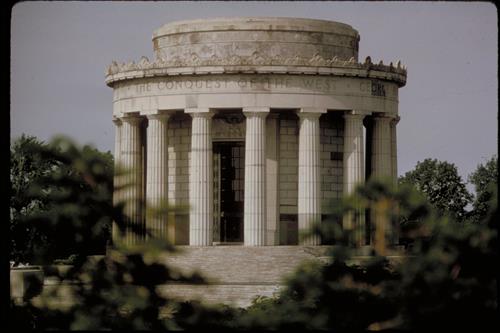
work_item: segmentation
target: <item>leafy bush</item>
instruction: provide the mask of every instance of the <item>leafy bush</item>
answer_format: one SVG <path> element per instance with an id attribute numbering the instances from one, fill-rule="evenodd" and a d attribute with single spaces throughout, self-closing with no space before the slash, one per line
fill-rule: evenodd
<path id="1" fill-rule="evenodd" d="M 40 149 L 38 153 L 61 163 L 60 170 L 47 178 L 41 177 L 34 183 L 35 193 L 45 192 L 51 203 L 45 211 L 30 215 L 29 221 L 40 224 L 45 232 L 62 231 L 65 238 L 60 244 L 66 244 L 79 255 L 75 260 L 73 269 L 64 274 L 53 274 L 62 281 L 76 283 L 72 293 L 62 295 L 75 301 L 65 308 L 58 305 L 64 285 L 22 307 L 13 306 L 14 314 L 27 327 L 37 329 L 131 329 L 163 330 L 201 328 L 224 329 L 317 329 L 339 331 L 387 330 L 415 332 L 433 330 L 498 330 L 497 313 L 497 284 L 495 266 L 498 261 L 498 228 L 497 191 L 493 190 L 483 222 L 472 224 L 457 223 L 453 217 L 436 211 L 422 195 L 403 185 L 397 188 L 374 179 L 357 188 L 354 194 L 331 207 L 328 220 L 316 225 L 312 232 L 332 245 L 328 263 L 305 262 L 286 281 L 286 286 L 273 298 L 256 298 L 248 309 L 236 309 L 226 306 L 206 306 L 196 302 L 180 302 L 162 294 L 159 287 L 168 282 L 204 283 L 199 275 L 186 276 L 163 264 L 162 256 L 175 250 L 167 241 L 155 239 L 150 232 L 147 242 L 133 246 L 117 243 L 116 248 L 103 257 L 90 257 L 89 244 L 102 244 L 99 231 L 113 220 L 121 230 L 135 232 L 134 225 L 126 222 L 123 215 L 123 205 L 113 206 L 109 198 L 113 189 L 102 158 L 86 152 L 67 140 L 58 139 L 59 150 Z M 354 230 L 342 230 L 341 221 L 344 214 L 359 212 L 360 208 L 378 209 L 384 220 L 394 225 L 404 220 L 402 232 L 414 245 L 407 254 L 396 259 L 390 255 L 398 253 L 379 242 L 367 259 L 358 257 L 358 252 L 349 245 Z M 54 258 L 53 251 L 41 251 L 41 259 Z"/>
<path id="2" fill-rule="evenodd" d="M 60 280 L 54 289 L 32 300 L 23 307 L 12 306 L 14 316 L 26 318 L 27 325 L 37 330 L 54 329 L 76 330 L 101 329 L 168 330 L 197 325 L 201 319 L 205 325 L 220 326 L 217 318 L 225 317 L 231 311 L 226 308 L 207 308 L 195 303 L 175 301 L 162 294 L 158 287 L 169 282 L 203 283 L 204 279 L 197 274 L 183 275 L 174 268 L 164 265 L 161 257 L 175 250 L 166 240 L 156 239 L 149 230 L 143 243 L 130 246 L 119 242 L 104 256 L 92 256 L 97 248 L 105 246 L 102 230 L 109 230 L 110 222 L 114 221 L 121 232 L 143 232 L 142 228 L 137 228 L 137 224 L 125 218 L 123 211 L 124 203 L 113 206 L 111 199 L 113 188 L 108 159 L 86 147 L 81 148 L 66 138 L 57 138 L 46 146 L 30 146 L 30 153 L 41 158 L 57 161 L 58 168 L 30 182 L 29 191 L 32 200 L 45 195 L 48 203 L 45 210 L 34 212 L 25 217 L 22 222 L 28 225 L 36 225 L 38 231 L 51 237 L 54 246 L 43 244 L 32 258 L 34 262 L 50 263 L 62 253 L 58 250 L 62 247 L 69 249 L 66 253 L 77 253 L 70 257 L 73 265 L 69 271 L 45 270 L 48 276 Z M 158 209 L 152 207 L 147 214 L 159 214 Z M 162 209 L 176 209 L 164 204 Z M 133 184 L 123 184 L 124 188 Z"/>
<path id="3" fill-rule="evenodd" d="M 496 222 L 498 218 L 496 196 L 491 202 L 491 209 L 484 224 L 461 224 L 437 212 L 419 195 L 409 187 L 402 186 L 398 189 L 372 179 L 330 212 L 330 220 L 316 226 L 315 233 L 336 244 L 331 250 L 331 262 L 325 265 L 314 262 L 305 263 L 289 278 L 283 291 L 276 297 L 257 300 L 237 318 L 239 327 L 265 329 L 315 329 L 339 331 L 389 330 L 406 331 L 456 330 L 461 329 L 472 331 L 480 326 L 483 331 L 498 329 L 497 312 L 497 283 L 494 265 L 498 262 Z M 389 222 L 396 212 L 397 217 L 406 221 L 420 221 L 406 226 L 404 231 L 405 237 L 413 238 L 414 248 L 398 261 L 374 252 L 367 261 L 356 260 L 356 251 L 348 246 L 349 235 L 340 228 L 341 215 L 353 211 L 361 204 L 365 208 L 372 207 L 381 201 L 393 202 L 395 206 L 388 205 L 385 213 Z"/>
<path id="4" fill-rule="evenodd" d="M 484 221 L 491 208 L 491 200 L 494 199 L 494 193 L 496 189 L 498 189 L 498 156 L 493 156 L 484 164 L 479 164 L 474 172 L 469 177 L 469 181 L 474 185 L 476 193 L 473 204 L 473 208 L 470 219 L 475 222 Z"/>
<path id="5" fill-rule="evenodd" d="M 79 147 L 69 140 L 61 137 L 55 139 L 49 144 L 41 143 L 33 137 L 22 137 L 15 141 L 11 150 L 11 180 L 12 184 L 11 207 L 11 260 L 18 262 L 29 262 L 33 264 L 47 264 L 56 259 L 66 258 L 74 254 L 82 256 L 105 253 L 106 244 L 110 238 L 111 221 L 109 211 L 111 204 L 113 185 L 113 159 L 109 152 L 104 154 L 89 146 Z"/>
<path id="6" fill-rule="evenodd" d="M 465 184 L 462 180 L 455 165 L 444 161 L 439 161 L 436 159 L 425 159 L 424 161 L 418 162 L 414 170 L 409 171 L 403 176 L 399 178 L 399 183 L 414 186 L 417 191 L 421 192 L 434 207 L 440 212 L 450 215 L 457 221 L 465 221 L 467 214 L 465 208 L 472 200 L 472 196 L 468 191 Z"/>

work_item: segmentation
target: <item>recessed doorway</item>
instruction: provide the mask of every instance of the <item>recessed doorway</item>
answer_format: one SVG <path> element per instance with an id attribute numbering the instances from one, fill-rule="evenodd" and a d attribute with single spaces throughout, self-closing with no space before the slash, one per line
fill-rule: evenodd
<path id="1" fill-rule="evenodd" d="M 243 243 L 243 220 L 244 198 L 244 142 L 240 141 L 234 142 L 214 142 L 213 146 L 214 166 L 213 164 L 214 176 L 214 241 L 222 243 Z"/>

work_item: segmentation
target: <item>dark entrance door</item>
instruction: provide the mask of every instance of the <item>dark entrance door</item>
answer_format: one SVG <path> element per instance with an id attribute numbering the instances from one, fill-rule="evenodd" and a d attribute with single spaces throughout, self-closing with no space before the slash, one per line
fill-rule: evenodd
<path id="1" fill-rule="evenodd" d="M 219 238 L 220 242 L 243 242 L 243 226 L 244 170 L 244 142 L 217 142 L 213 144 L 214 162 L 214 193 L 214 202 L 215 232 L 218 230 L 218 235 L 214 235 L 215 239 Z"/>

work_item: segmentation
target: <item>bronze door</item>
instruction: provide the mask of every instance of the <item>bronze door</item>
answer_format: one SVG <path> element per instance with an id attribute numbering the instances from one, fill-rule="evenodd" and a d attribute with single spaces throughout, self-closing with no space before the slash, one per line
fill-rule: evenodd
<path id="1" fill-rule="evenodd" d="M 215 239 L 219 238 L 220 242 L 243 242 L 243 227 L 244 171 L 244 146 L 243 142 L 218 142 L 213 145 L 214 159 L 214 193 L 214 204 L 219 207 L 214 207 L 215 227 L 214 229 L 218 234 Z"/>

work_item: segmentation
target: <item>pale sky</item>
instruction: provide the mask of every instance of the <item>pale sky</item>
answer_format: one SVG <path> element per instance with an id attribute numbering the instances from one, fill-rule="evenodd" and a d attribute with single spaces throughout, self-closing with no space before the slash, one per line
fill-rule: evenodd
<path id="1" fill-rule="evenodd" d="M 401 119 L 398 125 L 398 162 L 400 175 L 414 168 L 417 162 L 429 157 L 454 163 L 464 180 L 476 167 L 497 152 L 498 118 L 497 37 L 497 7 L 487 2 L 203 2 L 22 2 L 15 5 L 12 11 L 11 36 L 11 139 L 26 133 L 47 141 L 56 134 L 69 135 L 80 143 L 89 143 L 101 150 L 113 152 L 114 130 L 112 120 L 112 90 L 105 85 L 105 68 L 113 61 L 138 61 L 143 54 L 153 60 L 151 36 L 154 30 L 167 23 L 178 20 L 220 17 L 247 16 L 276 16 L 314 18 L 339 21 L 350 25 L 361 34 L 359 58 L 362 62 L 368 54 L 376 64 L 382 59 L 385 63 L 401 61 L 408 69 L 407 85 L 400 89 L 399 111 Z"/>

